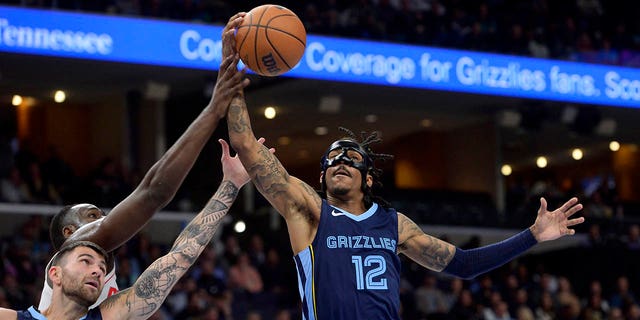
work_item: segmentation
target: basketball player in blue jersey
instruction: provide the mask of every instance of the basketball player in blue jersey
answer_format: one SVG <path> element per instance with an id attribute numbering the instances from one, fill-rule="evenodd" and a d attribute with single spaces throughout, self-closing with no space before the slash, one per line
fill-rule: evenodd
<path id="1" fill-rule="evenodd" d="M 101 302 L 96 308 L 90 308 L 98 298 L 104 284 L 110 255 L 102 248 L 89 241 L 67 240 L 55 256 L 47 273 L 53 287 L 50 305 L 45 309 L 30 308 L 22 311 L 0 308 L 0 319 L 7 320 L 61 320 L 80 319 L 85 320 L 118 319 L 148 319 L 158 310 L 174 286 L 193 264 L 211 240 L 220 222 L 224 218 L 237 196 L 240 188 L 250 180 L 246 171 L 237 157 L 230 157 L 228 144 L 223 140 L 219 140 L 223 149 L 222 159 L 223 179 L 218 189 L 201 212 L 187 225 L 177 238 L 168 254 L 156 260 L 141 274 L 132 287 L 118 292 Z"/>
<path id="2" fill-rule="evenodd" d="M 230 141 L 259 191 L 285 219 L 298 273 L 303 320 L 311 320 L 400 319 L 400 300 L 399 296 L 400 268 L 399 252 L 428 269 L 468 279 L 500 266 L 521 254 L 539 242 L 553 240 L 576 232 L 570 227 L 583 222 L 584 218 L 569 218 L 583 207 L 574 197 L 556 210 L 548 211 L 545 198 L 541 198 L 537 218 L 531 227 L 510 238 L 496 244 L 469 250 L 462 250 L 449 243 L 424 233 L 416 224 L 403 214 L 396 211 L 372 193 L 372 187 L 379 182 L 381 171 L 373 165 L 376 159 L 391 157 L 373 153 L 369 145 L 379 141 L 376 133 L 360 141 L 352 134 L 331 144 L 322 157 L 320 179 L 322 196 L 306 183 L 288 174 L 277 158 L 254 139 L 243 91 L 239 90 L 237 97 L 232 100 L 227 117 Z"/>
<path id="3" fill-rule="evenodd" d="M 233 94 L 242 86 L 247 84 L 240 73 L 236 72 L 238 58 L 230 47 L 233 43 L 233 33 L 240 21 L 239 16 L 233 16 L 223 31 L 222 60 L 211 100 L 200 114 L 174 144 L 151 168 L 134 191 L 126 198 L 112 209 L 108 215 L 92 204 L 78 204 L 65 207 L 51 219 L 50 234 L 53 247 L 57 250 L 68 240 L 83 240 L 90 241 L 111 252 L 133 237 L 149 220 L 154 214 L 162 208 L 172 199 L 195 162 L 198 156 L 216 128 L 220 119 L 224 117 Z M 106 283 L 96 305 L 118 291 L 113 256 L 109 255 L 107 261 L 107 272 Z M 51 280 L 46 272 L 44 285 L 40 300 L 39 310 L 45 310 L 49 305 L 53 288 Z"/>

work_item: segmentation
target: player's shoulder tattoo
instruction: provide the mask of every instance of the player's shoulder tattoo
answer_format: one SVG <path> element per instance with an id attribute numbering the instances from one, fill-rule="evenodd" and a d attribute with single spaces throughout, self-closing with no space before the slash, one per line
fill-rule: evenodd
<path id="1" fill-rule="evenodd" d="M 402 213 L 398 213 L 398 232 L 399 236 L 411 237 L 412 235 L 419 234 L 423 232 L 421 228 L 418 225 L 403 214 Z"/>

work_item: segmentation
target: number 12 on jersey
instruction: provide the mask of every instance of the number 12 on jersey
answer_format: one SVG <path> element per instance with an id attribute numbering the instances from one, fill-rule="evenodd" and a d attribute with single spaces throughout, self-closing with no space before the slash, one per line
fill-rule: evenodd
<path id="1" fill-rule="evenodd" d="M 381 276 L 386 272 L 386 261 L 381 255 L 371 255 L 364 257 L 364 262 L 362 256 L 353 255 L 352 258 L 352 263 L 354 264 L 355 268 L 356 285 L 358 290 L 384 290 L 388 289 L 387 283 L 387 279 Z M 368 270 L 366 273 L 364 272 L 365 266 Z"/>

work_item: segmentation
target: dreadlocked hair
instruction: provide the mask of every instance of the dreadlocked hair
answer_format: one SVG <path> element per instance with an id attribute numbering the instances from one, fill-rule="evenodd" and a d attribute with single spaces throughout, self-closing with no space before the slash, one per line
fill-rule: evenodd
<path id="1" fill-rule="evenodd" d="M 373 185 L 370 187 L 363 183 L 364 201 L 366 207 L 370 207 L 374 201 L 375 202 L 386 208 L 391 207 L 390 203 L 385 200 L 381 197 L 373 194 L 373 189 L 382 188 L 383 185 L 381 181 L 383 170 L 375 167 L 375 160 L 385 161 L 393 159 L 393 155 L 378 153 L 373 152 L 370 146 L 376 143 L 382 142 L 379 131 L 375 131 L 368 133 L 362 130 L 359 137 L 352 131 L 343 127 L 339 127 L 338 129 L 346 134 L 348 138 L 352 139 L 363 148 L 372 162 L 368 172 L 373 178 Z"/>

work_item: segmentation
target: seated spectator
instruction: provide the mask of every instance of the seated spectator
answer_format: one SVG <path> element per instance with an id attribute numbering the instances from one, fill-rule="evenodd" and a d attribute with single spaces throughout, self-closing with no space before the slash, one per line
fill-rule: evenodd
<path id="1" fill-rule="evenodd" d="M 281 309 L 277 311 L 275 316 L 274 319 L 277 320 L 290 320 L 292 319 L 291 314 L 288 309 Z"/>
<path id="2" fill-rule="evenodd" d="M 255 267 L 251 265 L 249 256 L 245 251 L 239 254 L 237 261 L 229 270 L 229 285 L 231 289 L 236 290 L 245 291 L 253 294 L 262 292 L 263 288 L 263 282 L 259 273 Z"/>
<path id="3" fill-rule="evenodd" d="M 449 311 L 449 314 L 453 320 L 460 320 L 475 319 L 479 318 L 478 311 L 478 305 L 474 302 L 473 297 L 470 291 L 465 289 L 460 292 L 459 297 Z"/>
<path id="4" fill-rule="evenodd" d="M 183 310 L 176 314 L 176 319 L 192 320 L 196 320 L 199 316 L 203 314 L 206 308 L 207 304 L 207 298 L 206 293 L 202 290 L 195 290 L 197 291 L 190 292 L 188 298 L 188 302 L 186 306 Z"/>
<path id="5" fill-rule="evenodd" d="M 101 161 L 98 167 L 90 174 L 89 181 L 92 201 L 91 202 L 98 206 L 111 207 L 115 205 L 130 191 L 127 185 L 118 165 L 115 160 L 109 157 L 105 157 Z"/>
<path id="6" fill-rule="evenodd" d="M 615 308 L 611 308 L 609 313 L 608 314 L 607 319 L 610 320 L 625 320 L 625 318 L 623 312 L 620 308 L 614 307 Z"/>
<path id="7" fill-rule="evenodd" d="M 40 164 L 34 160 L 28 164 L 25 180 L 27 185 L 33 202 L 49 204 L 62 204 L 62 200 L 58 192 L 50 181 L 42 174 Z"/>
<path id="8" fill-rule="evenodd" d="M 611 307 L 615 307 L 620 308 L 624 310 L 630 306 L 630 305 L 637 304 L 637 299 L 634 293 L 630 290 L 628 277 L 623 275 L 618 277 L 616 281 L 615 292 L 610 296 L 609 301 Z"/>
<path id="9" fill-rule="evenodd" d="M 12 167 L 9 172 L 7 177 L 3 178 L 0 182 L 0 201 L 15 203 L 25 203 L 32 202 L 30 193 L 27 185 L 24 181 L 19 171 L 16 167 Z"/>
<path id="10" fill-rule="evenodd" d="M 437 278 L 431 273 L 426 273 L 423 278 L 422 283 L 414 292 L 416 306 L 421 315 L 428 318 L 432 317 L 436 317 L 444 314 L 448 311 L 444 293 L 441 289 L 437 287 Z"/>
<path id="11" fill-rule="evenodd" d="M 500 298 L 499 294 L 496 293 L 496 298 L 494 298 L 490 306 L 486 306 L 483 311 L 483 315 L 485 320 L 513 320 L 508 310 L 508 304 Z"/>
<path id="12" fill-rule="evenodd" d="M 550 320 L 557 319 L 556 314 L 556 307 L 552 296 L 550 292 L 543 292 L 540 301 L 539 305 L 535 308 L 535 318 L 538 320 Z"/>
<path id="13" fill-rule="evenodd" d="M 625 309 L 626 320 L 640 320 L 640 306 L 636 303 L 634 303 L 630 305 Z"/>
<path id="14" fill-rule="evenodd" d="M 626 246 L 628 250 L 636 251 L 640 250 L 640 225 L 636 224 L 632 225 L 628 227 L 627 235 L 625 241 Z"/>
<path id="15" fill-rule="evenodd" d="M 574 292 L 571 284 L 568 278 L 562 276 L 558 278 L 558 290 L 556 294 L 556 298 L 560 307 L 563 311 L 563 316 L 567 316 L 573 319 L 579 316 L 581 309 L 581 305 L 578 296 Z"/>

